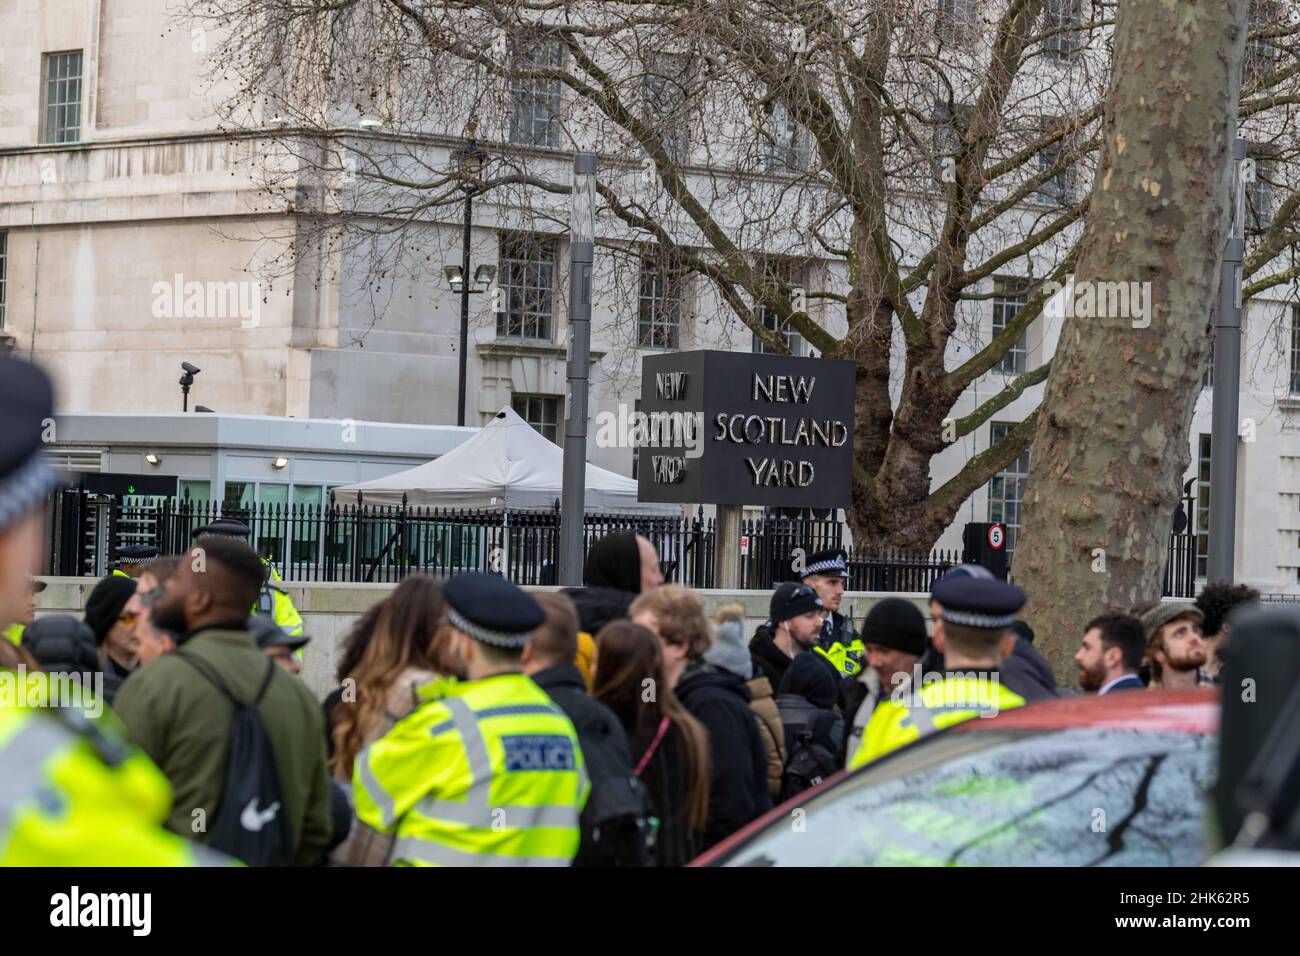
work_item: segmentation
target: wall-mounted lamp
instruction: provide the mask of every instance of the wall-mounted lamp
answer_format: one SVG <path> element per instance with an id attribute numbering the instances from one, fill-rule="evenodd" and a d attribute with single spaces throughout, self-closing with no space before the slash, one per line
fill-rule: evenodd
<path id="1" fill-rule="evenodd" d="M 284 457 L 277 457 L 273 462 L 273 467 L 278 470 L 284 469 L 288 463 L 288 459 Z"/>
<path id="2" fill-rule="evenodd" d="M 161 457 L 155 453 L 150 452 L 144 456 L 147 463 L 154 466 L 160 465 Z"/>

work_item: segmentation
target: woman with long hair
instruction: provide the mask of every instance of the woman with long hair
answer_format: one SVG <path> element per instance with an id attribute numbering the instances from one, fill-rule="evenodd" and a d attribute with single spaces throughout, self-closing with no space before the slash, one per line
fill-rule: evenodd
<path id="1" fill-rule="evenodd" d="M 338 781 L 351 781 L 355 760 L 362 750 L 380 737 L 419 703 L 418 688 L 448 670 L 441 622 L 447 610 L 439 581 L 425 574 L 407 577 L 379 607 L 367 640 L 359 640 L 360 654 L 352 668 L 341 678 L 343 694 L 332 711 L 334 751 L 330 766 Z M 384 865 L 392 840 L 354 820 L 351 835 L 331 855 L 331 862 L 342 865 Z"/>
<path id="2" fill-rule="evenodd" d="M 608 623 L 596 636 L 596 658 L 593 697 L 612 709 L 625 728 L 637 774 L 648 790 L 652 811 L 660 822 L 656 842 L 656 861 L 658 866 L 681 866 L 696 856 L 697 834 L 704 826 L 708 812 L 709 746 L 706 730 L 678 701 L 665 677 L 663 655 L 658 639 L 648 629 L 624 619 Z"/>

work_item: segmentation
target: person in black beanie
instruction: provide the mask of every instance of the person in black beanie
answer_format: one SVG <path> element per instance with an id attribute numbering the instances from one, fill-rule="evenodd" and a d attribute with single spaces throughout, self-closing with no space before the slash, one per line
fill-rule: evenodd
<path id="1" fill-rule="evenodd" d="M 136 579 L 110 575 L 97 584 L 87 601 L 84 621 L 94 635 L 104 679 L 104 697 L 111 707 L 121 685 L 138 664 L 137 643 L 134 628 L 134 619 L 124 620 L 124 610 L 137 586 Z"/>
<path id="2" fill-rule="evenodd" d="M 845 679 L 841 684 L 841 705 L 847 721 L 851 721 L 850 732 L 845 735 L 846 746 L 840 755 L 842 764 L 856 748 L 875 707 L 894 692 L 905 693 L 915 678 L 918 665 L 926 650 L 928 640 L 924 616 L 914 604 L 904 599 L 890 597 L 877 602 L 864 618 L 861 637 L 864 643 L 867 666 L 859 676 Z"/>

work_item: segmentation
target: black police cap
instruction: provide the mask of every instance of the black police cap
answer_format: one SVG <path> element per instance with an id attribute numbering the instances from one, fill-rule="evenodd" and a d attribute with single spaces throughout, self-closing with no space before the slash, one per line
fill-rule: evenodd
<path id="1" fill-rule="evenodd" d="M 219 518 L 208 524 L 195 529 L 191 533 L 192 540 L 204 536 L 209 535 L 243 539 L 249 538 L 251 532 L 249 526 L 243 522 L 233 518 Z"/>
<path id="2" fill-rule="evenodd" d="M 160 552 L 156 546 L 144 544 L 127 546 L 117 550 L 117 561 L 122 564 L 140 564 L 159 556 Z"/>
<path id="3" fill-rule="evenodd" d="M 999 580 L 989 580 L 970 577 L 943 578 L 933 586 L 931 595 L 942 607 L 941 617 L 946 622 L 981 629 L 994 630 L 1011 627 L 1027 599 L 1023 590 Z"/>
<path id="4" fill-rule="evenodd" d="M 474 572 L 467 572 L 450 577 L 444 584 L 444 596 L 449 605 L 448 619 L 452 625 L 477 641 L 502 648 L 522 649 L 534 631 L 545 622 L 545 613 L 533 597 L 514 584 L 498 576 Z"/>
<path id="5" fill-rule="evenodd" d="M 830 548 L 814 552 L 806 558 L 803 577 L 814 575 L 822 575 L 830 577 L 848 577 L 847 558 L 847 552 L 841 548 Z"/>

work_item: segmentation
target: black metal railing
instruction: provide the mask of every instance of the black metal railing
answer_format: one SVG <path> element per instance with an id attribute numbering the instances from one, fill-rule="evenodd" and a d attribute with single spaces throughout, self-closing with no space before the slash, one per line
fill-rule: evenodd
<path id="1" fill-rule="evenodd" d="M 47 575 L 102 576 L 111 569 L 121 548 L 134 544 L 152 544 L 166 554 L 178 554 L 190 547 L 192 531 L 219 517 L 236 518 L 250 526 L 252 546 L 275 565 L 286 582 L 395 582 L 415 572 L 443 576 L 465 570 L 493 571 L 524 585 L 557 583 L 561 515 L 558 507 L 537 511 L 504 511 L 365 504 L 265 504 L 236 508 L 218 501 L 158 498 L 139 503 L 76 489 L 56 491 L 47 510 Z M 715 587 L 715 521 L 700 508 L 692 515 L 587 514 L 584 519 L 584 554 L 594 541 L 616 531 L 633 531 L 647 537 L 656 548 L 666 580 L 699 588 Z M 742 521 L 739 581 L 742 589 L 763 590 L 796 576 L 799 563 L 821 549 L 840 546 L 847 536 L 846 525 L 837 519 L 794 518 L 770 514 Z M 959 550 L 848 549 L 849 591 L 927 593 L 936 578 L 963 559 Z M 1190 528 L 1171 535 L 1165 594 L 1193 597 L 1196 583 L 1196 535 Z"/>

